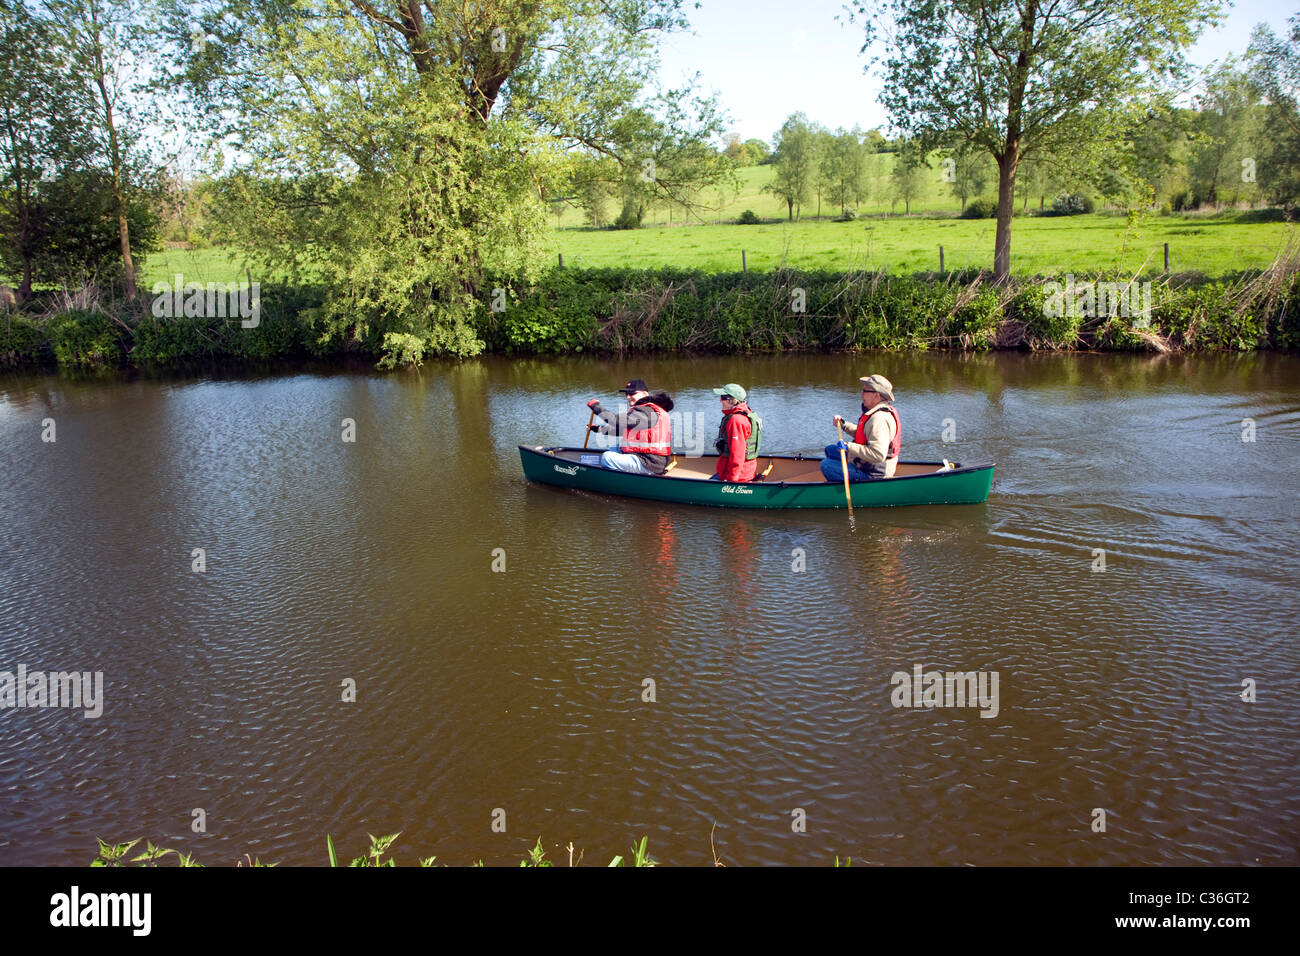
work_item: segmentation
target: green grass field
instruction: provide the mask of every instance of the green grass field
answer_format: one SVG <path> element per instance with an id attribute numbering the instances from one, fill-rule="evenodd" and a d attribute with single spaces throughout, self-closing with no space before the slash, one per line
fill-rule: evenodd
<path id="1" fill-rule="evenodd" d="M 787 218 L 787 207 L 782 200 L 763 188 L 774 179 L 775 167 L 770 165 L 737 169 L 738 188 L 727 187 L 703 191 L 697 200 L 708 209 L 687 213 L 680 206 L 670 209 L 659 207 L 649 210 L 643 220 L 643 225 L 721 223 L 733 221 L 748 208 L 764 219 Z M 861 215 L 904 211 L 904 205 L 890 199 L 890 175 L 897 158 L 894 154 L 874 154 L 868 158 L 867 180 L 868 196 L 856 209 Z M 912 211 L 945 212 L 955 214 L 960 211 L 961 205 L 937 167 L 925 181 L 924 189 L 912 205 Z M 560 229 L 588 225 L 582 211 L 567 205 L 560 205 L 552 222 Z M 839 208 L 823 197 L 819 214 L 826 219 L 839 215 Z M 819 208 L 815 196 L 801 211 L 803 217 L 817 217 Z M 612 221 L 620 211 L 617 204 L 610 200 L 604 211 L 606 221 Z M 1037 206 L 1036 196 L 1030 204 Z"/>
<path id="2" fill-rule="evenodd" d="M 549 239 L 552 257 L 562 253 L 567 265 L 593 267 L 690 267 L 716 272 L 740 270 L 742 249 L 747 253 L 749 269 L 766 271 L 785 266 L 808 269 L 879 270 L 899 273 L 938 270 L 940 244 L 945 248 L 945 268 L 992 267 L 995 221 L 955 219 L 961 205 L 936 169 L 909 217 L 889 197 L 889 173 L 897 157 L 891 154 L 873 155 L 869 197 L 857 209 L 862 218 L 845 224 L 829 221 L 840 211 L 823 201 L 819 220 L 815 201 L 804 207 L 802 221 L 787 223 L 785 203 L 763 188 L 773 178 L 773 166 L 738 169 L 739 189 L 725 189 L 699 198 L 715 208 L 687 216 L 683 208 L 650 210 L 643 229 L 622 231 L 585 227 L 579 210 L 561 206 Z M 1248 222 L 1239 213 L 1150 215 L 1132 232 L 1121 213 L 1099 213 L 1069 217 L 1018 216 L 1013 224 L 1012 271 L 1022 274 L 1060 274 L 1100 269 L 1162 271 L 1164 242 L 1171 243 L 1171 270 L 1219 275 L 1269 265 L 1282 247 L 1296 236 L 1296 227 L 1278 222 Z M 242 265 L 221 248 L 190 251 L 168 250 L 150 255 L 143 274 L 148 285 L 181 272 L 187 281 L 231 281 L 243 277 Z M 739 227 L 733 221 L 748 208 L 771 223 Z M 619 210 L 610 202 L 605 213 L 611 219 Z"/>
<path id="3" fill-rule="evenodd" d="M 715 272 L 740 270 L 742 249 L 746 251 L 749 269 L 768 271 L 783 266 L 808 269 L 879 270 L 902 274 L 939 269 L 939 246 L 943 245 L 947 270 L 992 266 L 995 229 L 994 220 L 966 220 L 899 216 L 842 223 L 819 221 L 750 226 L 655 227 L 624 231 L 581 229 L 555 230 L 551 236 L 553 252 L 562 253 L 567 266 L 683 266 Z M 1012 232 L 1012 270 L 1020 274 L 1065 274 L 1097 269 L 1163 271 L 1163 243 L 1169 242 L 1172 272 L 1199 271 L 1213 276 L 1269 265 L 1286 243 L 1296 237 L 1296 226 L 1283 223 L 1244 223 L 1225 218 L 1153 217 L 1129 234 L 1122 216 L 1096 214 L 1070 217 L 1016 218 Z"/>
<path id="4" fill-rule="evenodd" d="M 938 269 L 938 246 L 945 247 L 945 268 L 992 267 L 995 221 L 894 216 L 843 223 L 809 221 L 754 226 L 720 225 L 656 227 L 622 231 L 575 228 L 553 230 L 550 237 L 552 253 L 563 253 L 566 265 L 578 267 L 684 267 L 716 272 L 738 271 L 741 266 L 741 249 L 746 251 L 749 269 L 767 271 L 783 266 L 807 269 L 879 270 L 902 274 Z M 1096 214 L 1070 217 L 1025 217 L 1014 220 L 1012 271 L 1021 274 L 1065 274 L 1100 269 L 1158 272 L 1163 269 L 1163 242 L 1170 242 L 1173 272 L 1199 271 L 1212 276 L 1268 266 L 1288 241 L 1297 241 L 1297 226 L 1291 224 L 1239 222 L 1233 216 L 1205 217 L 1175 215 L 1150 218 L 1130 234 L 1123 216 Z M 227 281 L 243 279 L 242 265 L 222 248 L 196 250 L 166 250 L 149 256 L 143 275 L 148 286 L 181 273 L 187 282 Z"/>

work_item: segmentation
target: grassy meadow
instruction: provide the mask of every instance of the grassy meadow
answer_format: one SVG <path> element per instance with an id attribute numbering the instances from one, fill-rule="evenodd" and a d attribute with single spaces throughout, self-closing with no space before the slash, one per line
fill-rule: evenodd
<path id="1" fill-rule="evenodd" d="M 739 271 L 744 249 L 750 270 L 768 271 L 784 266 L 803 269 L 882 270 L 896 274 L 939 270 L 939 246 L 944 246 L 945 269 L 992 268 L 995 220 L 895 216 L 846 222 L 812 221 L 744 226 L 653 227 L 626 231 L 583 229 L 555 229 L 550 237 L 554 253 L 563 254 L 566 265 L 593 267 L 647 267 L 676 266 L 716 272 Z M 1202 272 L 1214 276 L 1268 266 L 1296 232 L 1296 226 L 1279 222 L 1239 222 L 1234 214 L 1218 217 L 1154 216 L 1130 230 L 1124 217 L 1109 213 L 1062 217 L 1017 217 L 1012 227 L 1012 270 L 1021 275 L 1079 273 L 1090 270 L 1163 271 L 1163 242 L 1171 243 L 1171 272 Z"/>
<path id="2" fill-rule="evenodd" d="M 802 269 L 883 270 L 897 275 L 938 270 L 938 248 L 943 245 L 947 270 L 992 267 L 995 221 L 915 216 L 860 219 L 852 222 L 810 221 L 744 226 L 733 225 L 662 226 L 623 231 L 585 228 L 556 228 L 550 235 L 551 254 L 563 254 L 567 266 L 653 268 L 669 266 L 717 272 L 740 271 L 742 249 L 751 271 L 770 271 L 785 266 Z M 1218 276 L 1268 266 L 1285 245 L 1297 238 L 1297 225 L 1278 222 L 1243 222 L 1236 214 L 1151 216 L 1131 230 L 1123 216 L 1102 213 L 1067 217 L 1020 217 L 1013 222 L 1013 271 L 1020 275 L 1080 273 L 1092 270 L 1163 271 L 1163 242 L 1171 243 L 1171 270 Z M 170 249 L 149 256 L 142 278 L 149 285 L 181 273 L 187 282 L 243 280 L 242 264 L 224 248 L 192 250 Z"/>
<path id="3" fill-rule="evenodd" d="M 579 267 L 682 268 L 719 272 L 739 271 L 743 249 L 751 271 L 769 271 L 779 268 L 886 271 L 897 275 L 939 270 L 939 246 L 944 246 L 946 270 L 992 267 L 995 221 L 956 219 L 960 204 L 936 171 L 909 216 L 887 198 L 893 154 L 876 154 L 869 198 L 858 207 L 859 220 L 843 223 L 830 221 L 840 211 L 823 200 L 819 220 L 816 201 L 804 207 L 802 220 L 788 223 L 784 203 L 762 188 L 773 178 L 773 166 L 738 169 L 739 189 L 724 189 L 700 200 L 718 208 L 688 217 L 682 208 L 650 210 L 642 229 L 621 231 L 583 226 L 581 210 L 559 206 L 549 241 L 552 257 L 562 254 L 566 265 Z M 1080 273 L 1092 270 L 1163 271 L 1163 243 L 1170 243 L 1172 272 L 1199 272 L 1212 277 L 1268 266 L 1297 232 L 1295 224 L 1252 220 L 1252 213 L 1227 212 L 1148 215 L 1132 228 L 1124 215 L 1113 211 L 1066 217 L 1018 215 L 1013 224 L 1013 271 L 1022 275 Z M 150 285 L 180 272 L 190 282 L 242 280 L 242 264 L 221 247 L 195 250 L 169 249 L 149 255 L 142 277 Z M 767 221 L 763 225 L 739 226 L 733 221 L 748 208 Z M 618 213 L 612 201 L 604 211 L 609 219 Z M 1037 209 L 1037 198 L 1030 198 L 1030 211 Z"/>

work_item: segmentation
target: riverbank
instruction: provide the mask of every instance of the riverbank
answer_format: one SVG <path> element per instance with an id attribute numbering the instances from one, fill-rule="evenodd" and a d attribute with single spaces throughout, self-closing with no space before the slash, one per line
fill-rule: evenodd
<path id="1" fill-rule="evenodd" d="M 534 284 L 484 282 L 473 319 L 474 351 L 511 355 L 667 353 L 756 353 L 790 351 L 925 350 L 1244 351 L 1300 348 L 1300 254 L 1289 251 L 1267 268 L 1215 279 L 1187 272 L 1144 282 L 1109 273 L 1022 277 L 1000 287 L 979 271 L 894 276 L 882 273 L 789 270 L 714 274 L 701 270 L 551 269 Z M 94 294 L 36 297 L 22 310 L 0 318 L 0 367 L 27 369 L 62 367 L 176 368 L 197 361 L 287 361 L 350 356 L 391 365 L 414 364 L 440 354 L 428 344 L 437 337 L 398 327 L 381 317 L 344 326 L 324 318 L 328 291 L 314 285 L 259 286 L 256 297 L 197 285 L 142 296 L 135 304 L 104 301 Z"/>

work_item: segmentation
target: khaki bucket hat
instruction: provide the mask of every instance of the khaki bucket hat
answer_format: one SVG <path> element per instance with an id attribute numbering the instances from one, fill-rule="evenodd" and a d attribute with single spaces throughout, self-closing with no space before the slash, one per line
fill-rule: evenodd
<path id="1" fill-rule="evenodd" d="M 881 395 L 888 401 L 893 401 L 894 397 L 892 383 L 882 375 L 874 374 L 860 379 L 864 387 Z"/>

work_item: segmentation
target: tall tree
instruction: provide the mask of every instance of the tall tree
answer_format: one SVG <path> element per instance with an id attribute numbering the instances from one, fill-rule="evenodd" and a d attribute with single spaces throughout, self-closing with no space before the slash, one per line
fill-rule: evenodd
<path id="1" fill-rule="evenodd" d="M 1215 204 L 1236 199 L 1241 190 L 1244 159 L 1253 163 L 1252 150 L 1248 144 L 1253 138 L 1254 107 L 1258 101 L 1258 92 L 1251 81 L 1230 62 L 1222 65 L 1206 78 L 1204 90 L 1195 98 L 1200 113 L 1195 124 L 1192 160 L 1192 177 L 1199 202 Z"/>
<path id="2" fill-rule="evenodd" d="M 859 132 L 840 129 L 835 134 L 826 136 L 826 148 L 820 163 L 823 179 L 826 184 L 828 199 L 840 206 L 842 218 L 846 215 L 848 206 L 860 202 L 867 194 L 866 179 L 864 171 L 864 153 Z"/>
<path id="3" fill-rule="evenodd" d="M 1300 34 L 1300 13 L 1288 20 L 1289 28 L 1280 38 L 1264 23 L 1256 27 L 1250 47 L 1252 77 L 1263 92 L 1267 102 L 1262 133 L 1258 140 L 1261 145 L 1258 169 L 1259 182 L 1273 200 L 1291 206 L 1300 200 Z"/>
<path id="4" fill-rule="evenodd" d="M 169 31 L 184 67 L 181 77 L 215 138 L 236 143 L 240 173 L 228 181 L 227 202 L 237 201 L 242 244 L 266 263 L 288 271 L 312 269 L 330 291 L 322 314 L 329 330 L 363 336 L 383 327 L 389 360 L 435 352 L 470 354 L 482 347 L 472 326 L 485 276 L 534 276 L 544 260 L 545 196 L 561 192 L 567 151 L 584 150 L 617 163 L 626 211 L 634 213 L 662 197 L 687 205 L 729 167 L 708 141 L 724 128 L 715 105 L 686 89 L 651 95 L 656 37 L 686 24 L 679 0 L 266 0 L 208 0 L 197 13 L 185 0 L 170 0 Z M 208 39 L 196 48 L 190 44 L 192 31 Z"/>
<path id="5" fill-rule="evenodd" d="M 905 214 L 910 214 L 910 203 L 920 197 L 924 189 L 926 176 L 925 171 L 929 168 L 925 155 L 915 141 L 904 141 L 896 159 L 891 175 L 891 193 L 895 200 L 905 202 Z"/>
<path id="6" fill-rule="evenodd" d="M 51 23 L 24 0 L 0 0 L 0 87 L 0 258 L 18 277 L 17 297 L 24 302 L 31 294 L 33 279 L 48 227 L 42 187 L 57 170 L 77 163 L 91 147 L 75 107 L 75 87 L 67 62 L 60 57 Z"/>
<path id="7" fill-rule="evenodd" d="M 951 171 L 950 185 L 953 195 L 960 199 L 963 212 L 969 199 L 982 195 L 992 179 L 990 169 L 993 165 L 988 153 L 963 142 L 952 153 L 948 158 L 952 163 L 946 167 Z"/>
<path id="8" fill-rule="evenodd" d="M 884 88 L 880 98 L 898 129 L 919 139 L 924 150 L 936 148 L 952 135 L 990 153 L 998 165 L 998 211 L 994 256 L 994 277 L 1001 282 L 1010 276 L 1011 232 L 1016 174 L 1022 159 L 1041 149 L 1064 155 L 1112 138 L 1127 109 L 1161 92 L 1160 80 L 1183 68 L 1182 50 L 1193 42 L 1203 24 L 1216 20 L 1220 5 L 1212 0 L 883 0 L 879 3 L 854 0 L 853 9 L 866 20 L 865 54 L 878 41 L 887 41 L 887 51 L 870 62 L 883 64 Z"/>
<path id="9" fill-rule="evenodd" d="M 789 221 L 794 221 L 803 202 L 808 200 L 815 184 L 816 166 L 815 130 L 804 113 L 800 112 L 791 115 L 775 135 L 776 147 L 774 153 L 776 170 L 773 180 L 764 188 L 787 202 Z"/>
<path id="10" fill-rule="evenodd" d="M 139 103 L 143 69 L 139 54 L 145 47 L 146 31 L 142 28 L 143 4 L 138 0 L 43 0 L 57 34 L 56 40 L 67 54 L 73 74 L 83 78 L 79 97 L 65 105 L 88 116 L 100 156 L 110 173 L 113 211 L 117 224 L 126 295 L 132 302 L 136 296 L 136 268 L 132 251 L 129 209 L 136 163 L 135 146 L 143 124 L 133 123 L 126 103 Z"/>

